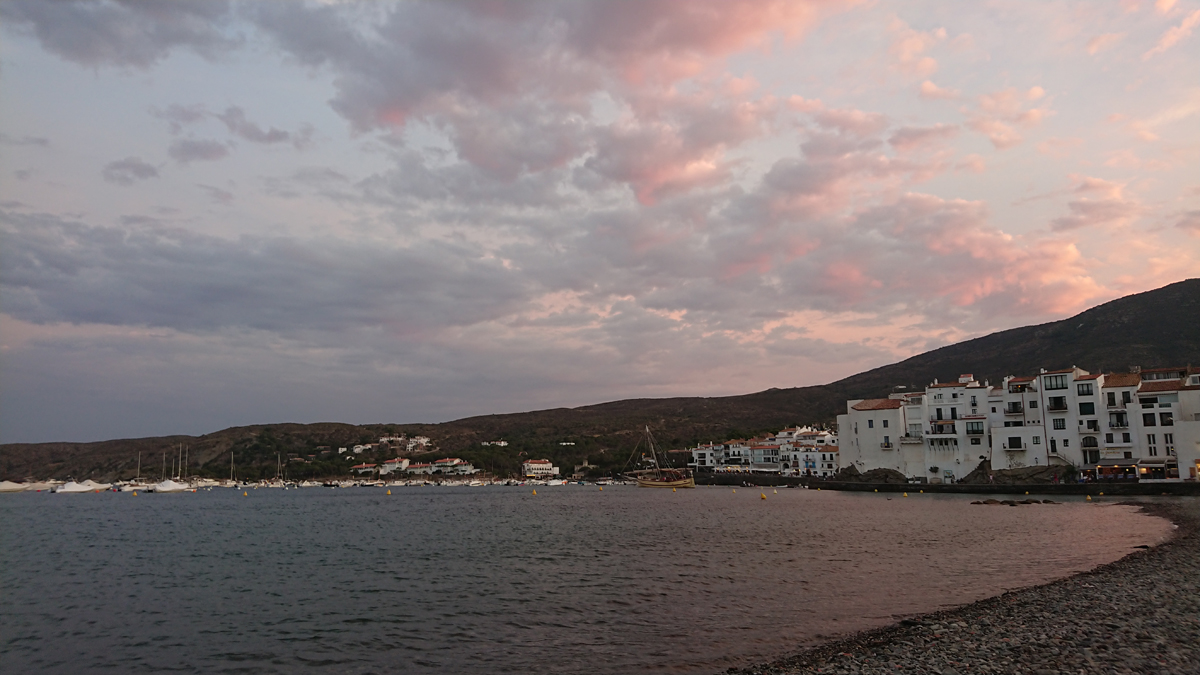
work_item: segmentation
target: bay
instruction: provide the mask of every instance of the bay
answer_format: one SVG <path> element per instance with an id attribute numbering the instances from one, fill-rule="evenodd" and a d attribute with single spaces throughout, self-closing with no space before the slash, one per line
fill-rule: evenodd
<path id="1" fill-rule="evenodd" d="M 672 491 L 573 485 L 530 488 L 409 487 L 293 490 L 216 490 L 172 495 L 22 493 L 0 496 L 0 667 L 4 672 L 373 673 L 710 673 L 774 657 L 821 640 L 1083 571 L 1168 537 L 1170 525 L 1125 506 L 1078 502 L 1018 507 L 973 506 L 962 496 L 856 494 L 794 489 L 712 488 Z"/>

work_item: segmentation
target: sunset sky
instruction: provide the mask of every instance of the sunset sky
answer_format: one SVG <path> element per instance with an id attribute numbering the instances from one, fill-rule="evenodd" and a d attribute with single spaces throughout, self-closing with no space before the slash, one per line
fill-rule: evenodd
<path id="1" fill-rule="evenodd" d="M 270 422 L 425 422 L 636 397 L 720 395 L 822 383 L 994 330 L 1060 319 L 1102 302 L 1200 274 L 1200 1 L 1047 2 L 559 2 L 397 3 L 52 2 L 0 2 L 0 441 L 83 440 L 214 431 L 228 426 Z"/>

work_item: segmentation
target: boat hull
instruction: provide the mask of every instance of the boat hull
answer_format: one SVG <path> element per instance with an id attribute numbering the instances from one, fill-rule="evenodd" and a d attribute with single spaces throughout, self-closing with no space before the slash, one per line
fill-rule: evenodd
<path id="1" fill-rule="evenodd" d="M 682 479 L 661 481 L 638 477 L 637 482 L 638 487 L 665 488 L 695 488 L 694 478 L 690 476 Z"/>

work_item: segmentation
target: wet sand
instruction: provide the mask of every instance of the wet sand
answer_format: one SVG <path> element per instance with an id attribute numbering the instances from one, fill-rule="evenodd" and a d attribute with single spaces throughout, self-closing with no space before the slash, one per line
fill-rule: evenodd
<path id="1" fill-rule="evenodd" d="M 726 671 L 731 673 L 773 675 L 820 673 L 857 674 L 931 673 L 949 675 L 976 673 L 1025 673 L 1029 675 L 1127 673 L 1200 674 L 1200 500 L 1187 498 L 1174 501 L 1125 503 L 1140 505 L 1144 512 L 1169 519 L 1178 526 L 1173 537 L 1159 546 L 1135 552 L 1117 561 L 1059 581 L 1015 591 L 964 606 L 904 620 L 899 624 L 858 634 L 761 665 Z"/>

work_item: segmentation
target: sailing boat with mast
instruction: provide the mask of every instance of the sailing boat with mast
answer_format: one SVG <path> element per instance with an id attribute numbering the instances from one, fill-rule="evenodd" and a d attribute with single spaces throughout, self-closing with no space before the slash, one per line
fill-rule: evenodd
<path id="1" fill-rule="evenodd" d="M 648 426 L 645 427 L 646 441 L 650 451 L 648 458 L 653 468 L 632 472 L 639 487 L 672 488 L 695 488 L 694 478 L 688 469 L 678 469 L 671 467 L 666 452 L 657 446 Z"/>

